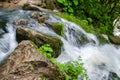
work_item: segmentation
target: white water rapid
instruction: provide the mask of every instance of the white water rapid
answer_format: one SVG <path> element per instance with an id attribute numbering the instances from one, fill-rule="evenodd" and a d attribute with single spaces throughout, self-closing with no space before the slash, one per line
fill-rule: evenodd
<path id="1" fill-rule="evenodd" d="M 49 19 L 45 21 L 50 22 L 60 22 L 64 23 L 65 31 L 65 35 L 66 36 L 62 37 L 56 34 L 53 30 L 48 28 L 48 27 L 40 25 L 35 21 L 37 20 L 32 19 L 28 16 L 30 12 L 31 11 L 16 10 L 18 11 L 12 11 L 7 13 L 5 12 L 0 12 L 0 17 L 3 16 L 7 16 L 5 17 L 9 20 L 8 21 L 4 27 L 6 28 L 6 31 L 4 31 L 2 27 L 0 30 L 0 61 L 1 61 L 12 52 L 17 45 L 17 43 L 15 39 L 15 27 L 19 27 L 21 26 L 16 26 L 12 24 L 14 20 L 16 20 L 22 18 L 28 20 L 28 25 L 25 26 L 28 27 L 44 33 L 46 34 L 53 35 L 60 37 L 64 44 L 62 48 L 62 52 L 60 56 L 57 59 L 57 61 L 61 62 L 61 63 L 69 61 L 76 60 L 80 55 L 82 59 L 85 67 L 87 70 L 88 75 L 90 79 L 91 80 L 119 80 L 116 78 L 113 79 L 109 76 L 111 71 L 112 72 L 116 73 L 120 78 L 120 46 L 116 46 L 112 44 L 108 44 L 108 43 L 101 45 L 99 41 L 95 35 L 85 32 L 81 27 L 73 23 L 51 14 L 46 14 L 49 18 Z"/>

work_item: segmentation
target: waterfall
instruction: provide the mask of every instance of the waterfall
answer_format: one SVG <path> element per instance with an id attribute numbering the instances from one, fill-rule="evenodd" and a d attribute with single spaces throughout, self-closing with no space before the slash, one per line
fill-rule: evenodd
<path id="1" fill-rule="evenodd" d="M 50 15 L 50 19 L 47 21 L 60 22 L 61 22 L 65 24 L 65 34 L 64 39 L 62 36 L 61 39 L 64 44 L 61 55 L 57 58 L 58 61 L 63 63 L 68 61 L 75 60 L 76 60 L 80 55 L 84 63 L 84 65 L 87 70 L 88 75 L 90 79 L 91 80 L 112 80 L 109 75 L 110 75 L 110 72 L 114 72 L 115 73 L 120 77 L 120 47 L 119 45 L 116 49 L 115 45 L 106 43 L 107 44 L 100 45 L 99 41 L 95 35 L 85 32 L 81 27 L 73 23 L 66 20 L 60 18 L 53 15 Z M 114 79 L 117 80 L 119 79 Z"/>
<path id="2" fill-rule="evenodd" d="M 56 60 L 62 63 L 74 60 L 76 60 L 80 55 L 83 61 L 84 65 L 84 66 L 87 70 L 88 75 L 90 79 L 91 80 L 113 80 L 109 78 L 110 72 L 114 72 L 115 73 L 120 77 L 120 46 L 118 46 L 116 47 L 115 45 L 106 43 L 107 44 L 100 45 L 100 43 L 96 36 L 93 34 L 85 32 L 81 27 L 69 21 L 63 19 L 54 15 L 45 13 L 49 18 L 49 19 L 45 21 L 50 22 L 60 22 L 64 23 L 65 36 L 63 37 L 58 35 L 51 29 L 46 26 L 40 25 L 39 24 L 36 20 L 33 19 L 28 16 L 31 11 L 16 10 L 7 13 L 3 12 L 0 12 L 0 16 L 6 16 L 6 17 L 8 20 L 5 27 L 6 31 L 1 28 L 0 31 L 0 61 L 1 61 L 13 51 L 17 45 L 15 34 L 17 33 L 15 31 L 16 27 L 21 27 L 19 26 L 20 25 L 16 26 L 12 24 L 14 20 L 16 20 L 22 18 L 26 19 L 28 22 L 29 23 L 25 26 L 34 29 L 43 33 L 55 36 L 58 36 L 63 41 L 64 45 L 63 45 L 61 54 Z"/>

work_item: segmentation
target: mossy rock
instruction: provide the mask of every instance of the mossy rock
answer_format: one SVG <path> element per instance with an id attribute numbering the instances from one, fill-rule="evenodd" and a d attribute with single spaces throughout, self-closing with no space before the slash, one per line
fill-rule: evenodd
<path id="1" fill-rule="evenodd" d="M 100 34 L 96 34 L 97 37 L 100 43 L 101 44 L 105 44 L 110 42 Z"/>
<path id="2" fill-rule="evenodd" d="M 38 47 L 42 46 L 44 44 L 50 44 L 50 45 L 52 48 L 54 52 L 53 51 L 52 57 L 58 57 L 61 52 L 61 47 L 63 44 L 61 40 L 62 39 L 57 38 L 59 37 L 53 36 L 49 36 L 41 33 L 29 28 L 17 28 L 16 33 L 17 41 L 20 42 L 23 40 L 30 40 L 34 42 Z"/>
<path id="3" fill-rule="evenodd" d="M 1 17 L 0 20 L 0 29 L 1 27 L 4 31 L 5 29 L 5 28 L 7 21 L 4 17 L 0 16 Z"/>
<path id="4" fill-rule="evenodd" d="M 108 37 L 111 43 L 117 44 L 120 45 L 120 38 L 115 36 L 109 35 Z"/>
<path id="5" fill-rule="evenodd" d="M 46 22 L 46 23 L 48 26 L 49 27 L 53 29 L 58 35 L 64 36 L 64 24 L 63 23 L 55 22 L 57 23 L 50 22 Z"/>
<path id="6" fill-rule="evenodd" d="M 112 80 L 120 80 L 120 78 L 116 73 L 112 72 L 110 72 L 109 79 Z"/>

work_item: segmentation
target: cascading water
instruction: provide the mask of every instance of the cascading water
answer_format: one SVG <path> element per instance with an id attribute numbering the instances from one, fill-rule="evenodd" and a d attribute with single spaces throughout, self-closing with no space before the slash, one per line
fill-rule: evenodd
<path id="1" fill-rule="evenodd" d="M 6 17 L 8 20 L 5 27 L 6 28 L 5 31 L 2 27 L 0 30 L 0 61 L 2 60 L 12 52 L 17 45 L 17 43 L 15 39 L 15 31 L 16 27 L 21 27 L 20 25 L 16 26 L 12 24 L 14 20 L 18 20 L 21 18 L 23 18 L 27 20 L 28 22 L 29 23 L 25 26 L 31 28 L 44 33 L 47 34 L 56 36 L 60 37 L 64 44 L 63 48 L 62 46 L 62 51 L 61 55 L 57 58 L 57 61 L 61 62 L 61 63 L 73 60 L 76 60 L 80 55 L 84 63 L 84 65 L 87 70 L 90 80 L 119 80 L 117 79 L 111 79 L 109 75 L 110 75 L 110 72 L 114 72 L 115 73 L 120 77 L 120 46 L 115 47 L 115 45 L 110 44 L 98 45 L 100 44 L 98 39 L 97 39 L 95 35 L 85 32 L 81 27 L 71 22 L 67 21 L 63 19 L 50 14 L 45 14 L 50 18 L 45 22 L 60 22 L 64 23 L 65 27 L 65 35 L 66 36 L 62 37 L 56 34 L 53 30 L 48 28 L 48 27 L 40 25 L 36 20 L 31 18 L 28 16 L 31 11 L 15 10 L 16 11 L 6 12 L 8 13 L 2 12 L 0 12 L 0 16 L 6 16 Z"/>
<path id="2" fill-rule="evenodd" d="M 56 17 L 52 15 L 50 15 L 50 19 L 47 21 L 51 20 L 49 21 L 53 20 L 53 22 L 61 22 L 65 24 L 65 37 L 60 39 L 62 40 L 64 44 L 63 49 L 61 55 L 56 59 L 60 62 L 65 62 L 77 59 L 80 55 L 84 63 L 84 65 L 87 70 L 90 80 L 119 80 L 116 78 L 112 78 L 109 76 L 111 71 L 112 72 L 116 73 L 120 78 L 120 55 L 119 50 L 120 52 L 120 47 L 119 45 L 116 49 L 115 45 L 109 44 L 100 45 L 99 41 L 96 37 L 95 35 L 85 32 L 81 27 L 73 23 L 60 18 Z"/>

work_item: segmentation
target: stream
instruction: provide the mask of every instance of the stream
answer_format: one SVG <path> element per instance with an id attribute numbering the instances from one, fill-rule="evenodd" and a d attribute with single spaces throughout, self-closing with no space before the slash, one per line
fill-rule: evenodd
<path id="1" fill-rule="evenodd" d="M 21 9 L 17 10 L 9 11 L 0 11 L 0 51 L 0 62 L 1 62 L 8 56 L 12 53 L 17 46 L 18 44 L 16 40 L 16 28 L 22 26 L 17 26 L 13 24 L 13 21 L 18 20 L 22 18 L 28 21 L 28 24 L 24 27 L 28 27 L 41 32 L 45 34 L 56 36 L 58 36 L 62 40 L 64 44 L 61 50 L 61 54 L 56 60 L 62 63 L 75 60 L 76 60 L 80 55 L 83 61 L 84 65 L 84 66 L 87 70 L 87 73 L 90 79 L 91 80 L 120 80 L 120 79 L 109 76 L 112 74 L 110 73 L 116 73 L 120 78 L 120 46 L 117 46 L 109 43 L 103 44 L 101 44 L 99 40 L 94 34 L 88 33 L 85 31 L 79 26 L 71 22 L 59 17 L 52 14 L 45 13 L 49 18 L 45 21 L 50 22 L 60 22 L 64 23 L 65 36 L 63 37 L 56 34 L 53 30 L 49 28 L 45 25 L 39 25 L 39 24 L 36 20 L 31 18 L 28 15 L 32 12 L 30 11 L 19 10 Z M 6 25 L 1 25 L 2 22 L 2 24 L 4 23 Z"/>

